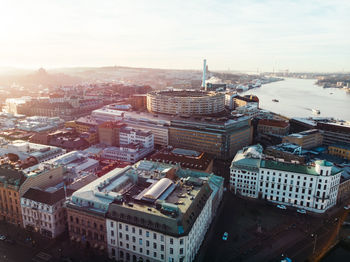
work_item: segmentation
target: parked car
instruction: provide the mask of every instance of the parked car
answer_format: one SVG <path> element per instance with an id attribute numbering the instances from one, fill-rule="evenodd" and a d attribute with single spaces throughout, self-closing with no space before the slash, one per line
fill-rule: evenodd
<path id="1" fill-rule="evenodd" d="M 225 241 L 228 239 L 228 234 L 226 231 L 223 235 L 222 239 Z"/>
<path id="2" fill-rule="evenodd" d="M 306 214 L 306 210 L 302 209 L 298 209 L 297 212 L 301 214 Z"/>
<path id="3" fill-rule="evenodd" d="M 4 241 L 6 238 L 6 236 L 4 235 L 0 235 L 0 240 Z"/>
<path id="4" fill-rule="evenodd" d="M 285 205 L 277 205 L 277 208 L 285 210 L 287 209 Z"/>
<path id="5" fill-rule="evenodd" d="M 344 208 L 345 210 L 349 210 L 350 209 L 350 205 L 346 205 L 348 206 L 344 206 Z"/>

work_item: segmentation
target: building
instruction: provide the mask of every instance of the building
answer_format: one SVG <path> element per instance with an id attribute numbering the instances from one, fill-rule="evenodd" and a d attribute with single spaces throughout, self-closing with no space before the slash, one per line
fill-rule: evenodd
<path id="1" fill-rule="evenodd" d="M 50 146 L 32 143 L 20 140 L 15 140 L 17 141 L 6 142 L 0 145 L 0 155 L 11 154 L 17 155 L 20 160 L 24 160 L 30 157 L 34 157 L 37 161 L 39 163 L 52 159 L 65 153 L 65 150 L 59 147 L 54 146 Z"/>
<path id="2" fill-rule="evenodd" d="M 124 145 L 120 145 L 120 147 L 108 147 L 102 150 L 101 158 L 108 159 L 122 161 L 128 162 L 130 163 L 134 163 L 142 159 L 152 152 L 153 151 L 153 147 L 145 147 L 140 144 L 139 144 L 131 143 L 133 144 Z"/>
<path id="3" fill-rule="evenodd" d="M 146 148 L 154 148 L 154 138 L 153 134 L 149 131 L 145 132 L 145 131 L 135 129 L 128 127 L 124 127 L 120 129 L 119 138 L 119 144 L 122 145 L 126 145 L 134 143 L 139 144 Z"/>
<path id="4" fill-rule="evenodd" d="M 171 120 L 171 125 L 169 129 L 169 145 L 177 148 L 181 148 L 193 150 L 210 154 L 219 159 L 231 159 L 239 149 L 250 144 L 252 140 L 252 129 L 250 123 L 250 118 L 245 116 L 231 119 L 224 117 L 220 118 L 202 117 L 187 118 L 178 117 Z"/>
<path id="5" fill-rule="evenodd" d="M 318 121 L 317 124 L 317 129 L 322 130 L 323 132 L 324 139 L 323 140 L 325 145 L 340 144 L 350 144 L 350 125 L 348 122 L 342 121 L 343 122 L 335 121 Z"/>
<path id="6" fill-rule="evenodd" d="M 69 190 L 65 191 L 63 187 L 60 188 L 50 187 L 45 190 L 38 188 L 29 188 L 21 198 L 21 204 L 23 223 L 24 228 L 29 229 L 27 230 L 38 232 L 44 236 L 50 238 L 55 238 L 63 233 L 67 228 L 67 219 L 64 204 L 66 197 L 73 193 Z"/>
<path id="7" fill-rule="evenodd" d="M 127 190 L 113 191 L 119 193 L 122 200 L 112 202 L 109 207 L 106 220 L 109 257 L 118 261 L 192 261 L 199 249 L 209 226 L 215 214 L 222 197 L 223 187 L 223 179 L 212 175 L 180 169 L 173 165 L 166 165 L 142 160 L 134 170 L 138 173 L 137 181 Z"/>
<path id="8" fill-rule="evenodd" d="M 238 96 L 239 95 L 235 92 L 229 92 L 231 93 L 227 92 L 229 93 L 225 93 L 225 107 L 226 107 L 232 110 L 233 108 L 234 110 L 234 97 Z"/>
<path id="9" fill-rule="evenodd" d="M 0 220 L 20 226 L 23 226 L 22 220 L 21 203 L 20 199 L 28 189 L 35 187 L 50 187 L 63 181 L 64 170 L 63 167 L 51 165 L 46 163 L 43 163 L 26 169 L 20 170 L 8 163 L 5 163 L 3 159 L 1 163 L 0 174 Z"/>
<path id="10" fill-rule="evenodd" d="M 119 146 L 120 144 L 120 139 L 119 135 L 120 133 L 120 129 L 126 125 L 119 122 L 104 122 L 98 126 L 99 142 L 106 145 L 111 146 Z"/>
<path id="11" fill-rule="evenodd" d="M 149 157 L 149 160 L 157 162 L 172 164 L 179 164 L 183 169 L 187 168 L 191 170 L 203 172 L 210 174 L 213 170 L 213 157 L 206 153 L 183 149 L 179 148 L 171 149 L 166 148 L 156 152 Z"/>
<path id="12" fill-rule="evenodd" d="M 336 144 L 332 145 L 329 145 L 328 148 L 328 153 L 331 155 L 337 156 L 338 157 L 344 159 L 350 160 L 350 144 Z"/>
<path id="13" fill-rule="evenodd" d="M 124 115 L 124 111 L 117 110 L 105 107 L 92 111 L 91 115 L 99 122 L 105 122 L 110 121 L 114 122 L 122 120 Z"/>
<path id="14" fill-rule="evenodd" d="M 82 134 L 88 134 L 87 143 L 88 141 L 90 145 L 96 144 L 99 142 L 98 129 L 98 123 L 91 115 L 87 116 L 81 117 L 74 121 L 69 121 L 65 123 L 65 127 L 68 128 L 73 128 L 77 133 Z"/>
<path id="15" fill-rule="evenodd" d="M 251 104 L 256 105 L 259 109 L 259 101 L 258 97 L 253 95 L 249 95 L 241 96 L 238 95 L 233 97 L 234 105 L 234 109 L 236 109 L 238 107 L 247 106 L 245 105 Z"/>
<path id="16" fill-rule="evenodd" d="M 323 213 L 336 204 L 340 179 L 342 171 L 329 162 L 322 160 L 317 160 L 311 165 L 304 165 L 293 162 L 288 162 L 272 160 L 265 158 L 262 154 L 262 147 L 259 145 L 248 147 L 238 152 L 232 162 L 230 170 L 230 188 L 235 194 L 239 194 L 246 197 L 264 199 L 276 203 L 303 209 L 313 212 L 319 213 Z"/>
<path id="17" fill-rule="evenodd" d="M 257 130 L 259 134 L 267 134 L 280 136 L 284 136 L 288 134 L 289 132 L 289 126 L 290 128 L 288 121 L 271 119 L 260 119 L 258 123 Z"/>
<path id="18" fill-rule="evenodd" d="M 298 145 L 303 148 L 306 149 L 315 148 L 313 147 L 321 146 L 323 143 L 323 136 L 322 131 L 320 131 L 316 129 L 310 129 L 312 130 L 303 131 L 298 133 L 294 133 L 289 135 L 282 138 L 282 142 L 285 143 L 292 143 Z"/>
<path id="19" fill-rule="evenodd" d="M 35 132 L 42 133 L 40 132 L 45 132 L 57 129 L 63 126 L 64 122 L 64 120 L 58 117 L 33 116 L 31 117 L 27 117 L 23 119 L 18 120 L 16 124 L 16 128 L 22 130 Z"/>
<path id="20" fill-rule="evenodd" d="M 224 111 L 225 101 L 225 95 L 220 93 L 212 92 L 208 92 L 188 90 L 181 90 L 177 91 L 154 91 L 147 94 L 147 111 L 154 113 L 159 113 L 175 115 L 209 115 L 219 113 Z"/>

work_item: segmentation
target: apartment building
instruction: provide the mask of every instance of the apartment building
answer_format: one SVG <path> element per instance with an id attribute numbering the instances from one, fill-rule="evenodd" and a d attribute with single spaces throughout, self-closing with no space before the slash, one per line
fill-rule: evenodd
<path id="1" fill-rule="evenodd" d="M 263 199 L 276 203 L 303 209 L 313 212 L 322 213 L 336 204 L 339 184 L 342 171 L 329 162 L 321 160 L 316 161 L 311 165 L 303 165 L 296 162 L 292 163 L 267 159 L 263 155 L 261 146 L 257 145 L 245 148 L 237 153 L 231 164 L 230 173 L 230 187 L 233 192 L 247 197 Z"/>

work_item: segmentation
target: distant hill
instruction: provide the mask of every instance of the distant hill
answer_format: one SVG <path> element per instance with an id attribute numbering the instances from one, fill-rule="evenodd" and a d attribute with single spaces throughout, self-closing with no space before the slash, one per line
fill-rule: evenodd
<path id="1" fill-rule="evenodd" d="M 14 74 L 15 73 L 0 76 L 0 85 L 6 86 L 10 86 L 15 83 L 22 86 L 27 87 L 36 87 L 40 86 L 45 87 L 50 87 L 60 85 L 67 85 L 78 84 L 82 82 L 82 79 L 78 77 L 65 74 L 61 73 L 53 73 L 55 74 L 48 73 L 45 69 L 41 68 L 40 69 L 31 73 L 21 74 L 20 73 Z"/>

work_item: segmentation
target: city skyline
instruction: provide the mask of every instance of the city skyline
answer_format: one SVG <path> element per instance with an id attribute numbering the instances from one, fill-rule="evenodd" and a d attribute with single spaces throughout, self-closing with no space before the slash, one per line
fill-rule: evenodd
<path id="1" fill-rule="evenodd" d="M 350 24 L 350 20 L 347 15 L 350 5 L 348 1 L 290 1 L 282 3 L 278 1 L 222 1 L 196 1 L 176 3 L 165 1 L 134 1 L 130 3 L 119 1 L 104 1 L 102 6 L 98 1 L 86 1 L 73 4 L 67 1 L 36 2 L 14 1 L 3 3 L 0 21 L 2 25 L 0 37 L 1 45 L 0 54 L 1 60 L 0 67 L 33 68 L 48 68 L 86 66 L 123 66 L 174 69 L 201 69 L 202 58 L 207 58 L 210 70 L 267 71 L 280 70 L 325 72 L 350 70 L 349 62 L 350 52 L 348 48 L 350 40 L 346 33 Z"/>

